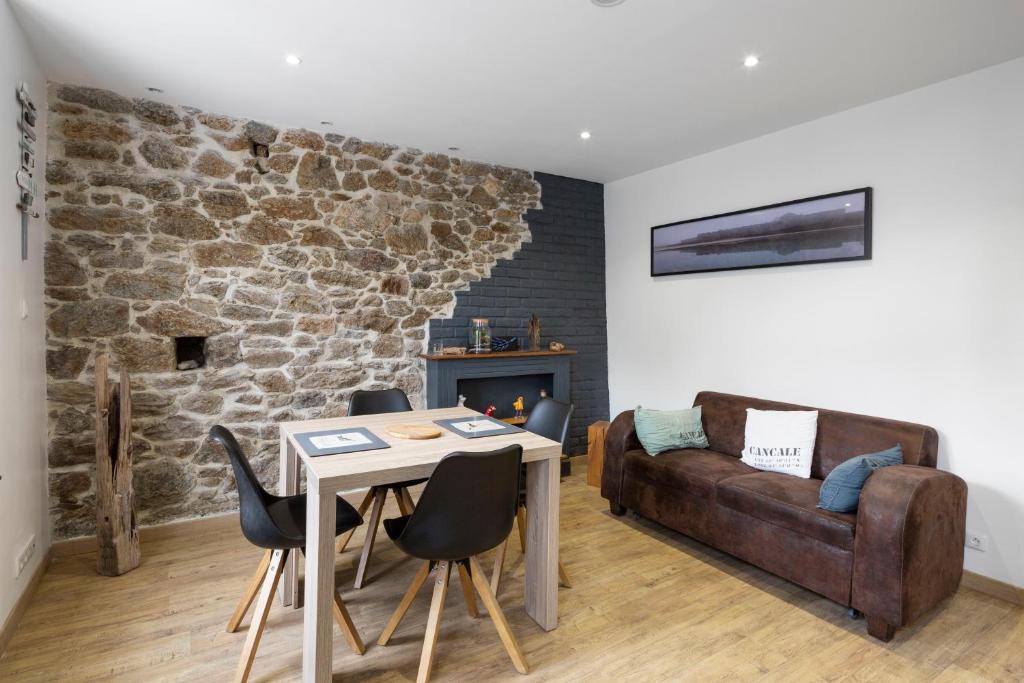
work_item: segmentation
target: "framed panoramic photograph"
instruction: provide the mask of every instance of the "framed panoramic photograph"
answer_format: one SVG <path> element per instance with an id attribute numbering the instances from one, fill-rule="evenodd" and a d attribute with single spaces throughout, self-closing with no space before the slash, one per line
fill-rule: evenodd
<path id="1" fill-rule="evenodd" d="M 867 187 L 657 226 L 651 228 L 651 276 L 659 276 L 814 263 L 863 260 L 871 259 L 871 209 L 872 189 Z"/>

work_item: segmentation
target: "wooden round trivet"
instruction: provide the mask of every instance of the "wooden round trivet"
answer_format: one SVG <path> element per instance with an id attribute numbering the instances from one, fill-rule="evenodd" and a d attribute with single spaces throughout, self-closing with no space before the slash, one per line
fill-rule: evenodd
<path id="1" fill-rule="evenodd" d="M 408 439 L 421 440 L 437 438 L 442 435 L 442 430 L 433 425 L 413 424 L 399 424 L 387 427 L 386 431 L 391 435 L 399 438 Z"/>

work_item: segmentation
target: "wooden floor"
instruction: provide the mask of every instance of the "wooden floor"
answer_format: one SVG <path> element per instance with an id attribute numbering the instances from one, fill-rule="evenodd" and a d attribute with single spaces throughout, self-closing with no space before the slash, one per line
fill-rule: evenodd
<path id="1" fill-rule="evenodd" d="M 533 671 L 528 678 L 515 673 L 488 618 L 469 619 L 455 578 L 445 612 L 433 678 L 439 681 L 643 681 L 724 680 L 811 681 L 1024 681 L 1024 610 L 966 588 L 912 629 L 902 629 L 889 645 L 867 637 L 863 621 L 851 621 L 842 607 L 649 522 L 612 517 L 595 489 L 585 486 L 582 466 L 563 485 L 562 556 L 574 587 L 560 590 L 560 628 L 543 633 L 522 610 L 523 566 L 517 543 L 511 543 L 500 598 Z M 97 577 L 91 554 L 55 559 L 0 664 L 0 681 L 229 681 L 245 637 L 246 623 L 236 635 L 223 631 L 236 600 L 260 559 L 260 551 L 247 544 L 236 527 L 227 525 L 192 540 L 173 538 L 144 542 L 142 567 L 120 578 Z M 351 590 L 362 531 L 338 559 L 337 579 L 355 623 L 368 647 L 364 657 L 353 656 L 335 628 L 335 679 L 347 681 L 407 681 L 415 678 L 430 593 L 426 586 L 387 647 L 376 646 L 376 639 L 419 565 L 401 555 L 381 533 L 364 589 Z M 302 613 L 274 605 L 250 680 L 295 680 L 300 677 Z"/>

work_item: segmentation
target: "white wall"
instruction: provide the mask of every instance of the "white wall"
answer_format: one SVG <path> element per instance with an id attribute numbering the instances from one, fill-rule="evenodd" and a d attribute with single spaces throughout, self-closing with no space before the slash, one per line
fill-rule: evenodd
<path id="1" fill-rule="evenodd" d="M 966 551 L 968 569 L 1024 587 L 1024 455 L 1021 435 L 1024 422 L 1024 58 L 607 184 L 605 188 L 610 388 L 612 415 L 639 404 L 659 409 L 688 406 L 697 390 L 710 389 L 932 424 L 940 433 L 940 467 L 961 475 L 969 484 L 968 529 L 989 535 L 989 552 Z M 649 228 L 654 225 L 863 186 L 874 187 L 874 259 L 864 262 L 797 266 L 652 279 L 649 275 Z"/>
<path id="2" fill-rule="evenodd" d="M 16 126 L 21 110 L 14 93 L 19 82 L 27 82 L 37 106 L 46 106 L 45 80 L 6 2 L 0 1 L 0 437 L 3 441 L 0 456 L 0 623 L 7 618 L 50 544 L 45 480 L 46 476 L 44 393 L 44 341 L 42 284 L 42 219 L 30 221 L 29 261 L 21 261 L 21 216 L 14 206 L 18 198 L 14 178 L 19 162 L 18 132 Z M 14 575 L 15 558 L 33 533 L 38 541 L 35 556 L 18 580 Z M 45 163 L 45 111 L 40 114 L 36 130 L 40 137 L 37 147 L 37 164 Z M 34 208 L 42 214 L 44 199 L 38 195 Z M 23 299 L 29 316 L 21 317 Z M 42 191 L 42 168 L 36 167 Z"/>

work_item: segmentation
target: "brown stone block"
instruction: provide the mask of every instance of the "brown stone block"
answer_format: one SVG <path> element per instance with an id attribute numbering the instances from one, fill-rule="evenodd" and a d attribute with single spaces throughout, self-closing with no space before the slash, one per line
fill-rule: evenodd
<path id="1" fill-rule="evenodd" d="M 262 250 L 255 246 L 238 242 L 222 241 L 204 242 L 193 245 L 192 250 L 193 257 L 196 265 L 201 268 L 224 267 L 256 267 L 262 259 Z"/>
<path id="2" fill-rule="evenodd" d="M 174 369 L 174 345 L 172 340 L 168 338 L 158 338 L 126 335 L 110 339 L 110 346 L 118 363 L 132 373 L 161 372 L 166 372 Z"/>
<path id="3" fill-rule="evenodd" d="M 76 230 L 100 232 L 115 235 L 128 233 L 135 234 L 142 234 L 146 232 L 148 220 L 143 214 L 119 207 L 60 206 L 47 211 L 50 225 L 59 230 Z"/>
<path id="4" fill-rule="evenodd" d="M 54 336 L 64 338 L 99 337 L 111 336 L 127 332 L 129 322 L 128 317 L 129 311 L 127 302 L 113 299 L 98 299 L 87 301 L 63 303 L 48 316 L 47 327 Z"/>
<path id="5" fill-rule="evenodd" d="M 173 337 L 198 336 L 209 336 L 229 330 L 228 325 L 211 317 L 176 304 L 160 304 L 153 310 L 137 318 L 137 322 L 145 329 L 162 336 Z"/>
<path id="6" fill-rule="evenodd" d="M 91 350 L 87 348 L 63 345 L 55 349 L 47 349 L 46 354 L 46 371 L 48 376 L 55 379 L 75 379 L 81 374 L 91 354 Z"/>
<path id="7" fill-rule="evenodd" d="M 319 217 L 312 198 L 301 198 L 284 196 L 262 198 L 259 203 L 264 212 L 269 216 L 275 218 L 283 218 L 291 220 L 315 220 Z"/>

